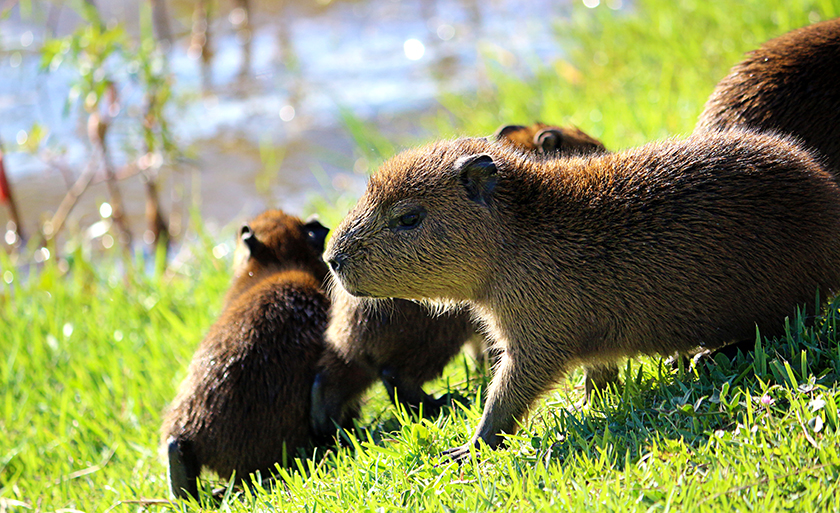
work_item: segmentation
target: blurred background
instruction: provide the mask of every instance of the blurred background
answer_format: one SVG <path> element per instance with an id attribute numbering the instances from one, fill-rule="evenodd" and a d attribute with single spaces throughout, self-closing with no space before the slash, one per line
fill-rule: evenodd
<path id="1" fill-rule="evenodd" d="M 49 244 L 65 253 L 81 245 L 87 254 L 119 246 L 150 247 L 162 238 L 180 240 L 191 211 L 213 232 L 274 206 L 302 215 L 325 209 L 324 203 L 349 203 L 359 196 L 371 167 L 395 150 L 425 137 L 452 135 L 457 127 L 434 129 L 435 121 L 451 116 L 440 99 L 448 95 L 469 95 L 490 81 L 486 58 L 501 64 L 507 74 L 526 79 L 536 67 L 552 63 L 564 55 L 555 35 L 557 21 L 570 18 L 569 2 L 494 0 L 338 0 L 296 1 L 270 0 L 140 0 L 57 2 L 28 0 L 4 3 L 0 25 L 0 125 L 4 169 L 16 209 L 0 208 L 0 221 L 7 249 L 29 243 L 36 262 L 49 257 Z M 498 119 L 497 123 L 531 123 L 531 119 Z M 608 9 L 621 10 L 621 0 L 609 0 Z"/>

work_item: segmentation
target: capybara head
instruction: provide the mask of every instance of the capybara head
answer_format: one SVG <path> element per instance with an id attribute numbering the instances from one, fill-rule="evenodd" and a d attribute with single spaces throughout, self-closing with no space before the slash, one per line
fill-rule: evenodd
<path id="1" fill-rule="evenodd" d="M 319 280 L 323 281 L 328 271 L 321 258 L 328 229 L 316 220 L 304 221 L 279 210 L 267 210 L 243 225 L 240 230 L 234 260 L 234 286 L 229 293 L 228 300 L 240 293 L 265 275 L 286 269 L 299 269 L 311 273 Z"/>
<path id="2" fill-rule="evenodd" d="M 327 248 L 325 257 L 339 281 L 350 293 L 360 296 L 464 300 L 480 294 L 486 263 L 494 259 L 489 253 L 504 244 L 504 237 L 494 219 L 494 207 L 499 181 L 498 166 L 506 166 L 505 162 L 523 161 L 526 157 L 507 145 L 480 139 L 460 139 L 452 142 L 441 142 L 403 152 L 384 164 L 371 179 L 362 198 L 337 229 Z"/>
<path id="3" fill-rule="evenodd" d="M 530 126 L 516 125 L 504 125 L 495 132 L 494 137 L 497 141 L 509 143 L 518 149 L 556 157 L 561 156 L 584 155 L 603 153 L 607 150 L 600 141 L 590 136 L 576 127 L 560 127 L 537 122 Z"/>

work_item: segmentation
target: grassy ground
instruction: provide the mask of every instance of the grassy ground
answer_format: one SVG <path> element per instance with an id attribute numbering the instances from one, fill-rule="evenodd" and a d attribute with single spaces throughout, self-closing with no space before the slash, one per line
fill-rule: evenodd
<path id="1" fill-rule="evenodd" d="M 840 428 L 838 424 L 840 349 L 836 302 L 808 327 L 793 311 L 786 340 L 762 341 L 754 359 L 704 364 L 695 370 L 672 371 L 653 358 L 630 362 L 624 373 L 625 386 L 581 411 L 571 406 L 583 396 L 577 373 L 539 404 L 507 450 L 489 451 L 461 466 L 441 462 L 439 452 L 464 442 L 480 417 L 482 378 L 460 357 L 430 389 L 441 392 L 454 387 L 473 401 L 432 420 L 415 421 L 389 405 L 380 389 L 369 399 L 359 436 L 350 440 L 351 446 L 284 472 L 284 486 L 228 498 L 221 506 L 225 511 L 478 510 L 693 511 L 840 511 Z M 198 504 L 143 505 L 130 501 L 166 497 L 165 471 L 157 453 L 157 431 L 165 404 L 171 399 L 195 347 L 216 314 L 228 279 L 229 258 L 189 257 L 171 273 L 148 275 L 71 254 L 66 275 L 52 259 L 38 269 L 19 270 L 0 254 L 0 511 L 82 511 L 197 510 Z M 743 53 L 770 37 L 813 21 L 840 15 L 838 2 L 797 0 L 730 3 L 643 0 L 624 11 L 576 6 L 573 19 L 559 22 L 559 43 L 569 50 L 568 59 L 538 67 L 526 82 L 509 78 L 512 64 L 499 48 L 487 47 L 486 79 L 477 96 L 443 98 L 449 113 L 431 121 L 436 134 L 488 134 L 502 122 L 573 122 L 615 149 L 690 130 L 712 86 Z M 193 243 L 196 255 L 211 255 L 214 242 L 204 236 Z M 380 158 L 390 150 L 380 141 L 376 146 Z M 369 137 L 362 127 L 353 127 L 359 138 Z M 323 212 L 338 219 L 341 210 Z"/>

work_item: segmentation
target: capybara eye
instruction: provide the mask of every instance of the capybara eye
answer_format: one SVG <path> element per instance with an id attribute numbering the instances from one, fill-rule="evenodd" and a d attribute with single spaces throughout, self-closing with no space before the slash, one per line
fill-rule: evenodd
<path id="1" fill-rule="evenodd" d="M 416 212 L 410 212 L 412 213 L 405 214 L 400 217 L 400 225 L 405 228 L 409 228 L 414 227 L 420 222 L 420 215 Z"/>
<path id="2" fill-rule="evenodd" d="M 413 229 L 420 225 L 426 214 L 424 207 L 416 207 L 400 215 L 393 220 L 391 224 L 393 229 L 400 230 L 408 230 Z"/>

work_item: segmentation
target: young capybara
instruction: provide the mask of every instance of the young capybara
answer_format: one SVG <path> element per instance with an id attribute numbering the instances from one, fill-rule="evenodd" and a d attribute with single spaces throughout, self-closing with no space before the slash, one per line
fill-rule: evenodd
<path id="1" fill-rule="evenodd" d="M 334 432 L 336 424 L 343 425 L 356 414 L 363 393 L 378 380 L 382 380 L 391 399 L 417 411 L 421 409 L 426 416 L 436 416 L 446 397 L 434 398 L 422 390 L 425 383 L 440 376 L 448 362 L 460 352 L 465 343 L 473 342 L 480 348 L 484 337 L 478 333 L 469 313 L 464 308 L 433 313 L 424 305 L 400 299 L 386 300 L 359 299 L 350 295 L 340 287 L 332 287 L 332 304 L 326 340 L 335 350 L 324 353 L 318 365 L 319 369 L 312 392 L 312 425 L 317 434 L 324 436 Z M 576 128 L 564 128 L 537 122 L 531 126 L 507 125 L 500 127 L 492 138 L 522 151 L 559 158 L 565 156 L 601 153 L 607 151 L 600 142 Z M 617 379 L 618 369 L 614 366 L 594 369 L 587 367 L 586 396 L 595 388 Z"/>
<path id="2" fill-rule="evenodd" d="M 765 43 L 757 49 L 748 53 L 745 60 L 735 65 L 727 76 L 718 83 L 699 118 L 695 132 L 732 128 L 736 127 L 775 131 L 796 136 L 810 149 L 815 150 L 824 157 L 829 169 L 836 177 L 840 177 L 840 18 L 818 23 L 789 32 Z"/>
<path id="3" fill-rule="evenodd" d="M 324 349 L 323 337 L 330 302 L 321 289 L 328 270 L 320 257 L 328 230 L 316 221 L 306 222 L 277 210 L 263 213 L 242 227 L 237 247 L 235 273 L 222 313 L 200 345 L 190 365 L 187 376 L 164 418 L 162 436 L 169 458 L 169 480 L 171 492 L 176 497 L 198 497 L 197 478 L 204 467 L 227 479 L 235 471 L 237 480 L 244 479 L 258 470 L 265 476 L 271 473 L 276 463 L 290 463 L 298 450 L 308 448 L 313 439 L 309 421 L 311 389 L 315 374 L 315 366 Z"/>
<path id="4" fill-rule="evenodd" d="M 353 297 L 336 285 L 331 292 L 332 305 L 326 339 L 333 350 L 325 352 L 318 364 L 318 371 L 312 391 L 312 427 L 322 437 L 335 431 L 335 424 L 348 424 L 348 420 L 358 411 L 361 397 L 370 386 L 381 379 L 392 400 L 427 416 L 434 416 L 447 401 L 446 397 L 434 398 L 423 391 L 423 384 L 439 376 L 449 361 L 460 352 L 465 343 L 472 339 L 482 340 L 467 312 L 453 310 L 436 315 L 423 305 L 402 299 L 372 301 Z"/>
<path id="5" fill-rule="evenodd" d="M 494 134 L 495 140 L 507 142 L 518 149 L 529 152 L 533 152 L 557 158 L 578 155 L 590 155 L 607 152 L 602 142 L 590 136 L 576 127 L 559 127 L 538 122 L 529 126 L 517 125 L 505 125 L 499 128 Z"/>
<path id="6" fill-rule="evenodd" d="M 480 423 L 470 442 L 447 453 L 454 459 L 461 459 L 480 441 L 497 448 L 504 433 L 513 433 L 533 402 L 576 365 L 609 363 L 634 354 L 670 354 L 754 337 L 757 326 L 764 335 L 779 335 L 796 305 L 811 304 L 819 289 L 823 297 L 840 287 L 840 189 L 818 160 L 792 140 L 770 134 L 735 130 L 700 134 L 681 141 L 664 141 L 614 154 L 585 158 L 537 159 L 482 138 L 443 141 L 396 155 L 372 176 L 361 199 L 337 229 L 324 254 L 338 283 L 355 296 L 424 299 L 444 304 L 465 303 L 485 324 L 488 334 L 503 353 L 495 369 Z"/>

